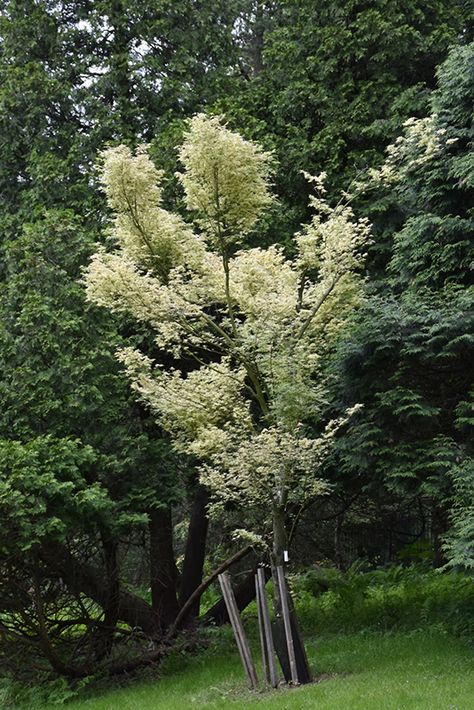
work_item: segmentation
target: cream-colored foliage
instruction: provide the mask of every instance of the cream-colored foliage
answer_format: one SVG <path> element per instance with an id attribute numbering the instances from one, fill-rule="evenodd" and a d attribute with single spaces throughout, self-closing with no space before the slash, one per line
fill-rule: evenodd
<path id="1" fill-rule="evenodd" d="M 221 118 L 199 114 L 190 120 L 188 132 L 179 155 L 185 171 L 178 176 L 185 190 L 187 207 L 197 213 L 196 220 L 211 243 L 221 250 L 241 240 L 254 226 L 262 212 L 273 200 L 268 188 L 271 156 L 255 144 L 244 140 L 240 135 L 225 128 Z"/>
<path id="2" fill-rule="evenodd" d="M 220 256 L 212 252 L 204 250 L 199 254 L 199 260 L 195 258 L 192 264 L 186 263 L 173 269 L 170 273 L 169 280 L 169 288 L 179 294 L 189 302 L 202 306 L 209 306 L 215 303 L 222 303 L 225 299 L 224 273 Z"/>
<path id="3" fill-rule="evenodd" d="M 231 293 L 242 313 L 247 317 L 259 323 L 259 328 L 271 327 L 272 322 L 281 323 L 294 316 L 297 300 L 298 275 L 292 265 L 284 256 L 281 248 L 274 245 L 264 250 L 258 248 L 243 250 L 237 253 L 230 263 L 230 277 Z"/>
<path id="4" fill-rule="evenodd" d="M 320 283 L 351 273 L 361 264 L 365 255 L 364 249 L 368 243 L 370 232 L 370 226 L 368 220 L 364 218 L 356 220 L 352 209 L 349 205 L 341 204 L 332 209 L 323 198 L 321 194 L 310 197 L 310 203 L 314 210 L 314 215 L 309 225 L 294 237 L 299 250 L 299 265 L 302 270 L 317 269 Z M 321 191 L 321 176 L 318 176 L 317 186 Z"/>
<path id="5" fill-rule="evenodd" d="M 166 281 L 172 267 L 189 260 L 200 261 L 205 246 L 192 232 L 179 216 L 164 210 L 161 206 L 161 193 L 160 184 L 163 172 L 157 170 L 149 157 L 145 146 L 139 147 L 134 155 L 125 145 L 103 151 L 102 182 L 105 188 L 109 205 L 115 212 L 115 228 L 113 234 L 115 239 L 126 254 L 136 262 L 154 270 L 157 276 Z"/>
<path id="6" fill-rule="evenodd" d="M 122 213 L 132 210 L 140 213 L 160 205 L 161 199 L 161 190 L 160 185 L 163 173 L 157 170 L 149 157 L 146 146 L 140 146 L 134 155 L 128 146 L 121 145 L 103 151 L 101 155 L 103 166 L 101 173 L 101 182 L 104 187 L 109 206 L 116 213 Z"/>
<path id="7" fill-rule="evenodd" d="M 301 422 L 318 412 L 324 397 L 321 364 L 362 295 L 358 272 L 369 237 L 368 222 L 356 219 L 347 204 L 331 208 L 324 198 L 324 174 L 311 179 L 318 193 L 311 201 L 314 212 L 312 222 L 295 237 L 295 257 L 289 260 L 279 246 L 235 250 L 271 200 L 268 188 L 269 156 L 222 125 L 221 120 L 200 115 L 191 121 L 181 156 L 185 171 L 181 177 L 189 209 L 198 211 L 198 235 L 178 217 L 161 209 L 160 172 L 155 169 L 143 148 L 132 154 L 128 148 L 115 148 L 105 153 L 103 182 L 115 216 L 112 230 L 117 250 L 109 254 L 99 249 L 85 273 L 88 299 L 113 311 L 126 312 L 152 327 L 158 347 L 177 357 L 183 354 L 196 365 L 194 371 L 164 370 L 135 349 L 125 349 L 118 354 L 137 393 L 149 405 L 160 425 L 169 432 L 177 449 L 202 459 L 202 480 L 212 489 L 215 499 L 245 506 L 254 504 L 269 512 L 272 506 L 301 501 L 325 491 L 316 473 L 335 431 L 331 427 L 318 440 L 305 436 Z"/>
<path id="8" fill-rule="evenodd" d="M 446 129 L 436 127 L 438 118 L 436 113 L 424 118 L 409 118 L 404 123 L 404 133 L 397 138 L 395 142 L 387 147 L 387 158 L 379 169 L 374 168 L 369 171 L 368 179 L 355 185 L 359 191 L 365 191 L 371 187 L 376 187 L 382 184 L 389 185 L 402 181 L 408 173 L 430 161 L 441 153 L 444 148 L 457 139 L 446 139 Z"/>
<path id="9" fill-rule="evenodd" d="M 85 272 L 86 294 L 88 299 L 99 305 L 106 306 L 113 312 L 130 314 L 140 321 L 147 322 L 154 326 L 159 324 L 163 319 L 167 319 L 172 305 L 167 297 L 167 289 L 162 287 L 159 281 L 149 274 L 142 273 L 134 262 L 123 254 L 115 253 L 107 253 L 101 248 L 92 258 Z"/>
<path id="10" fill-rule="evenodd" d="M 212 491 L 220 491 L 217 503 L 230 502 L 241 505 L 246 502 L 251 505 L 264 506 L 270 504 L 283 507 L 290 502 L 301 502 L 309 496 L 319 495 L 328 489 L 314 474 L 327 448 L 327 438 L 313 439 L 305 437 L 296 429 L 291 433 L 281 427 L 272 426 L 255 433 L 247 438 L 240 437 L 234 446 L 230 445 L 211 457 L 211 463 L 201 466 L 202 480 Z"/>
<path id="11" fill-rule="evenodd" d="M 118 352 L 119 360 L 123 363 L 135 389 L 158 417 L 163 427 L 174 435 L 176 449 L 202 457 L 209 457 L 228 445 L 229 432 L 236 430 L 243 432 L 251 427 L 247 405 L 241 396 L 245 374 L 244 370 L 232 368 L 226 358 L 219 363 L 202 367 L 189 373 L 184 378 L 178 370 L 165 371 L 159 368 L 154 368 L 151 360 L 132 348 L 125 348 Z"/>
<path id="12" fill-rule="evenodd" d="M 156 341 L 159 346 L 178 354 L 184 337 L 189 335 L 191 322 L 199 320 L 200 309 L 167 285 L 163 284 L 149 272 L 143 272 L 126 254 L 117 252 L 108 253 L 100 249 L 92 258 L 84 274 L 87 298 L 99 305 L 107 307 L 113 312 L 131 315 L 139 321 L 149 324 L 155 331 Z"/>

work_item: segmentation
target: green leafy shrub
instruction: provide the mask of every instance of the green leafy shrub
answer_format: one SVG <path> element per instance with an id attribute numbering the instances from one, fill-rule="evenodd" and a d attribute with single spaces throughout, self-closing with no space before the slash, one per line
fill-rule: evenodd
<path id="1" fill-rule="evenodd" d="M 474 634 L 474 580 L 466 574 L 428 570 L 421 565 L 409 567 L 394 566 L 369 572 L 361 572 L 357 566 L 349 571 L 344 579 L 334 571 L 329 575 L 327 570 L 310 571 L 294 579 L 292 585 L 297 607 L 305 628 L 312 633 L 331 632 L 352 632 L 364 629 L 385 631 L 394 630 L 408 630 L 431 626 L 438 626 L 451 633 L 465 635 Z M 322 592 L 318 580 L 318 574 L 326 581 L 330 580 L 327 590 Z"/>
<path id="2" fill-rule="evenodd" d="M 341 572 L 333 567 L 322 567 L 316 566 L 310 568 L 296 578 L 296 583 L 295 585 L 297 590 L 307 592 L 316 597 L 332 589 L 338 589 L 344 584 Z M 290 586 L 295 586 L 292 582 Z"/>
<path id="3" fill-rule="evenodd" d="M 20 683 L 6 676 L 0 677 L 0 708 L 22 708 L 31 710 L 46 704 L 52 706 L 56 705 L 60 706 L 78 695 L 79 691 L 87 684 L 87 680 L 83 680 L 76 684 L 73 689 L 65 677 L 53 677 L 46 673 L 42 678 L 40 678 L 33 684 Z"/>

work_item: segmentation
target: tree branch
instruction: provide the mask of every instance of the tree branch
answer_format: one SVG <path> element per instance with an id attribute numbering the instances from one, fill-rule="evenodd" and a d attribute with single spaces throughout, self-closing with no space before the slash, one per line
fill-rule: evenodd
<path id="1" fill-rule="evenodd" d="M 209 576 L 202 582 L 190 596 L 181 609 L 173 623 L 169 629 L 165 637 L 165 642 L 171 639 L 172 637 L 179 629 L 193 605 L 202 595 L 207 588 L 214 582 L 217 577 L 231 566 L 245 557 L 252 549 L 252 545 L 247 546 L 226 560 Z"/>

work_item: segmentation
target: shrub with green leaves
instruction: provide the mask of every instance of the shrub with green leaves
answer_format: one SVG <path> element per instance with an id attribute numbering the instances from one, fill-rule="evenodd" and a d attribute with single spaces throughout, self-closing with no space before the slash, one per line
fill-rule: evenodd
<path id="1" fill-rule="evenodd" d="M 293 592 L 306 629 L 312 633 L 331 632 L 348 633 L 363 630 L 375 630 L 384 631 L 417 629 L 432 626 L 438 626 L 451 633 L 466 635 L 474 634 L 474 580 L 466 574 L 428 570 L 423 566 L 404 567 L 399 565 L 362 573 L 357 563 L 343 579 L 333 570 L 313 570 L 293 579 Z M 327 589 L 322 591 L 316 580 L 326 579 Z"/>

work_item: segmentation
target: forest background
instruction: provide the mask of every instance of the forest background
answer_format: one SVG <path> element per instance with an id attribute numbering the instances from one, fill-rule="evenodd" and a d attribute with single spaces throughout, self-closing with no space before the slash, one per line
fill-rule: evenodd
<path id="1" fill-rule="evenodd" d="M 287 528 L 292 531 L 291 560 L 297 569 L 320 563 L 346 570 L 359 557 L 370 566 L 402 559 L 474 568 L 472 431 L 473 313 L 472 275 L 473 191 L 474 15 L 471 2 L 374 0 L 370 2 L 148 1 L 105 0 L 97 1 L 14 0 L 1 3 L 0 44 L 1 245 L 0 250 L 0 515 L 0 607 L 2 670 L 30 675 L 37 666 L 68 676 L 88 674 L 85 658 L 116 672 L 151 661 L 160 651 L 148 643 L 165 635 L 205 575 L 236 554 L 237 598 L 242 608 L 250 601 L 259 552 L 232 539 L 237 523 L 232 511 L 210 524 L 207 515 L 208 493 L 197 481 L 195 460 L 177 455 L 145 406 L 136 400 L 114 355 L 118 347 L 131 344 L 156 355 L 150 331 L 123 317 L 115 318 L 86 302 L 81 276 L 98 242 L 105 243 L 108 214 L 95 163 L 105 145 L 148 143 L 157 167 L 165 171 L 164 204 L 184 214 L 184 199 L 175 175 L 186 120 L 199 111 L 226 116 L 230 127 L 274 153 L 277 167 L 273 185 L 279 200 L 251 238 L 254 247 L 280 243 L 291 258 L 291 236 L 309 217 L 309 189 L 302 173 L 326 173 L 327 200 L 337 203 L 342 191 L 356 192 L 351 204 L 356 216 L 370 219 L 373 237 L 365 264 L 366 296 L 324 364 L 331 382 L 321 417 L 328 422 L 356 403 L 364 406 L 338 436 L 321 474 L 331 485 L 331 492 L 306 508 L 287 511 Z M 386 148 L 405 134 L 395 182 L 373 182 L 365 191 L 354 189 L 387 161 Z M 413 129 L 410 117 L 421 118 L 440 140 L 430 154 Z M 221 623 L 227 616 L 221 599 L 203 609 L 205 622 Z M 201 612 L 197 602 L 183 620 L 189 625 Z"/>

